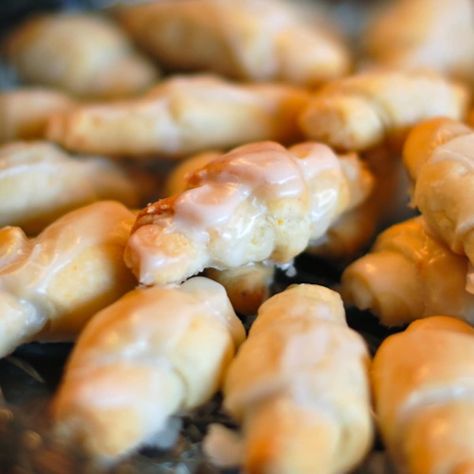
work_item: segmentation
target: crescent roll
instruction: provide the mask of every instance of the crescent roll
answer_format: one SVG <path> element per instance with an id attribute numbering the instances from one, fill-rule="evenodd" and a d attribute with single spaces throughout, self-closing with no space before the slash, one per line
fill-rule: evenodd
<path id="1" fill-rule="evenodd" d="M 376 413 L 384 440 L 400 472 L 408 472 L 412 474 L 443 473 L 469 474 L 474 467 L 474 328 L 463 322 L 446 316 L 435 316 L 412 323 L 406 331 L 389 337 L 382 344 L 374 358 L 372 369 L 372 379 Z"/>
<path id="2" fill-rule="evenodd" d="M 444 119 L 438 119 L 421 124 L 412 131 L 406 143 L 404 151 L 404 161 L 414 182 L 413 203 L 422 213 L 431 229 L 455 252 L 467 256 L 472 267 L 474 259 L 474 130 L 459 122 Z M 474 275 L 471 267 L 467 279 L 467 289 L 474 294 Z"/>
<path id="3" fill-rule="evenodd" d="M 474 83 L 474 29 L 473 25 L 474 7 L 471 0 L 397 0 L 387 6 L 372 21 L 363 40 L 368 58 L 376 64 L 388 66 L 398 69 L 431 69 Z"/>
<path id="4" fill-rule="evenodd" d="M 363 164 L 354 157 L 339 159 L 327 146 L 314 143 L 300 144 L 287 149 L 273 142 L 262 142 L 238 148 L 214 160 L 191 177 L 189 182 L 192 187 L 184 192 L 151 204 L 139 214 L 125 252 L 125 261 L 143 284 L 163 284 L 182 281 L 208 267 L 224 270 L 270 259 L 276 263 L 286 263 L 303 251 L 311 240 L 319 238 L 343 212 L 368 195 L 372 186 L 372 177 Z M 351 172 L 346 174 L 343 168 L 350 168 Z"/>
<path id="5" fill-rule="evenodd" d="M 97 158 L 73 158 L 54 145 L 46 142 L 19 142 L 0 147 L 0 226 L 11 225 L 21 226 L 24 231 L 30 234 L 35 234 L 66 212 L 92 202 L 102 199 L 116 199 L 131 207 L 138 204 L 137 189 L 116 164 Z"/>
<path id="6" fill-rule="evenodd" d="M 474 296 L 467 292 L 464 285 L 468 264 L 467 259 L 453 253 L 440 241 L 430 234 L 422 217 L 418 217 L 393 226 L 380 234 L 370 252 L 347 267 L 342 276 L 342 288 L 346 301 L 355 305 L 360 309 L 370 309 L 385 325 L 394 326 L 405 324 L 414 320 L 434 314 L 445 314 L 457 317 L 474 323 Z"/>
<path id="7" fill-rule="evenodd" d="M 122 24 L 135 40 L 152 54 L 164 65 L 172 69 L 210 71 L 242 80 L 251 81 L 275 80 L 303 85 L 312 85 L 344 75 L 349 68 L 350 60 L 347 48 L 327 27 L 329 20 L 325 18 L 316 18 L 309 6 L 305 9 L 298 9 L 293 3 L 274 0 L 182 0 L 178 2 L 171 0 L 161 0 L 122 8 L 117 15 Z"/>
<path id="8" fill-rule="evenodd" d="M 243 468 L 247 473 L 280 473 L 297 474 L 349 472 L 362 460 L 371 447 L 372 437 L 368 372 L 369 356 L 363 339 L 347 326 L 342 301 L 336 292 L 317 285 L 295 285 L 266 301 L 261 308 L 246 340 L 231 365 L 224 386 L 224 406 L 241 425 L 243 433 Z"/>
<path id="9" fill-rule="evenodd" d="M 25 82 L 54 87 L 80 97 L 113 98 L 135 94 L 152 85 L 157 76 L 156 69 L 145 57 L 134 51 L 129 41 L 122 31 L 112 22 L 101 16 L 84 13 L 60 13 L 31 18 L 17 28 L 7 40 L 6 49 L 7 58 L 21 79 Z"/>
<path id="10" fill-rule="evenodd" d="M 211 280 L 200 277 L 189 280 L 179 287 L 156 287 L 134 290 L 95 316 L 81 335 L 69 361 L 60 387 L 53 402 L 53 415 L 60 435 L 80 442 L 84 448 L 101 461 L 115 461 L 147 442 L 164 429 L 170 416 L 184 410 L 190 410 L 209 400 L 218 389 L 228 366 L 245 335 L 244 328 L 235 314 L 222 286 Z"/>
<path id="11" fill-rule="evenodd" d="M 68 96 L 56 90 L 43 88 L 23 88 L 0 93 L 0 143 L 18 140 L 27 140 L 44 138 L 48 119 L 52 114 L 65 111 L 73 107 L 75 102 Z"/>
<path id="12" fill-rule="evenodd" d="M 306 104 L 309 96 L 304 90 L 285 85 L 271 84 L 246 85 L 234 84 L 213 76 L 193 76 L 176 76 L 164 81 L 140 98 L 122 102 L 88 105 L 54 116 L 50 120 L 47 134 L 50 139 L 73 151 L 108 155 L 137 156 L 158 154 L 164 156 L 177 157 L 215 148 L 227 148 L 249 142 L 267 139 L 288 142 L 298 139 L 300 134 L 295 120 Z"/>
<path id="13" fill-rule="evenodd" d="M 44 340 L 63 341 L 73 339 L 96 312 L 114 301 L 134 286 L 134 279 L 124 264 L 122 258 L 123 249 L 135 216 L 121 204 L 111 201 L 102 201 L 70 212 L 49 226 L 36 238 L 28 239 L 19 227 L 5 227 L 0 230 L 0 356 L 5 356 L 21 344 L 33 340 Z"/>
<path id="14" fill-rule="evenodd" d="M 388 142 L 400 149 L 408 129 L 423 120 L 438 116 L 444 116 L 460 120 L 464 115 L 468 106 L 469 96 L 466 89 L 434 73 L 386 71 L 373 71 L 358 74 L 332 82 L 319 90 L 300 116 L 300 124 L 307 137 L 324 142 L 339 149 L 361 151 Z"/>

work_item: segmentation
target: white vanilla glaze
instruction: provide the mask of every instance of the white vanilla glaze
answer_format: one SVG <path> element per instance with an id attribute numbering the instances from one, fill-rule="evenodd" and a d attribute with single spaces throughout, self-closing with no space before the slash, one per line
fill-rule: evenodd
<path id="1" fill-rule="evenodd" d="M 61 308 L 54 305 L 48 294 L 49 286 L 61 270 L 72 264 L 77 257 L 87 249 L 106 244 L 113 246 L 124 247 L 134 218 L 133 213 L 117 202 L 105 201 L 93 204 L 67 214 L 43 231 L 37 238 L 28 240 L 18 228 L 5 228 L 0 235 L 0 250 L 8 256 L 2 260 L 0 270 L 0 298 L 7 296 L 16 299 L 20 305 L 31 305 L 34 309 L 34 317 L 29 318 L 28 327 L 18 324 L 18 338 L 12 339 L 11 344 L 16 345 L 23 342 L 23 338 L 33 336 L 48 319 L 56 317 Z"/>
<path id="2" fill-rule="evenodd" d="M 253 194 L 258 194 L 263 198 L 268 200 L 299 196 L 306 191 L 305 177 L 302 173 L 299 161 L 282 146 L 272 142 L 263 142 L 240 147 L 217 159 L 196 173 L 199 183 L 210 181 L 241 184 L 248 186 Z"/>
<path id="3" fill-rule="evenodd" d="M 207 242 L 209 238 L 209 228 L 215 228 L 226 223 L 235 212 L 238 207 L 248 198 L 251 193 L 249 188 L 232 183 L 214 183 L 210 182 L 183 192 L 176 200 L 174 206 L 174 229 L 180 231 L 184 234 L 191 234 L 195 240 L 200 241 Z"/>

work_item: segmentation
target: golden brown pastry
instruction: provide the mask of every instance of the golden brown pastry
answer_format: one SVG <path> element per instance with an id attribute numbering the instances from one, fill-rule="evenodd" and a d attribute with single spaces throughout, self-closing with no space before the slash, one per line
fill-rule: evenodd
<path id="1" fill-rule="evenodd" d="M 6 50 L 8 59 L 24 82 L 51 86 L 81 97 L 112 98 L 136 94 L 150 86 L 156 80 L 157 72 L 155 68 L 145 57 L 134 51 L 127 38 L 120 29 L 104 17 L 87 13 L 62 13 L 45 15 L 27 20 L 24 24 L 17 28 L 7 41 Z"/>
<path id="2" fill-rule="evenodd" d="M 219 157 L 223 153 L 216 151 L 206 151 L 187 158 L 178 164 L 166 178 L 165 187 L 165 195 L 170 196 L 175 194 L 179 194 L 185 191 L 189 186 L 188 182 L 191 176 L 197 171 L 202 168 L 215 159 Z"/>
<path id="3" fill-rule="evenodd" d="M 205 271 L 206 276 L 220 283 L 225 289 L 235 311 L 244 315 L 254 315 L 260 306 L 270 295 L 270 287 L 274 280 L 275 266 L 270 264 L 255 263 L 244 266 L 220 271 L 215 269 L 210 268 Z"/>
<path id="4" fill-rule="evenodd" d="M 151 53 L 165 66 L 176 69 L 207 70 L 239 79 L 252 81 L 273 80 L 298 84 L 311 85 L 343 75 L 348 70 L 350 59 L 346 48 L 327 26 L 329 22 L 327 18 L 314 19 L 314 13 L 304 9 L 297 9 L 293 2 L 283 2 L 275 0 L 182 0 L 161 0 L 123 8 L 118 16 L 122 24 L 137 42 Z"/>
<path id="5" fill-rule="evenodd" d="M 300 144 L 287 149 L 273 142 L 261 142 L 238 148 L 216 159 L 193 175 L 189 181 L 192 188 L 182 193 L 151 204 L 139 215 L 125 252 L 125 260 L 143 284 L 163 284 L 182 281 L 206 268 L 227 269 L 271 259 L 274 263 L 287 263 L 306 248 L 309 242 L 322 236 L 328 228 L 344 211 L 360 202 L 369 194 L 372 186 L 372 177 L 365 167 L 355 156 L 339 159 L 327 146 L 314 143 Z"/>
<path id="6" fill-rule="evenodd" d="M 137 205 L 137 193 L 133 184 L 115 164 L 99 158 L 73 158 L 54 145 L 46 142 L 19 142 L 0 147 L 0 226 L 17 225 L 29 234 L 35 234 L 62 215 L 71 210 L 100 199 L 116 199 L 131 207 Z"/>
<path id="7" fill-rule="evenodd" d="M 309 96 L 304 90 L 284 85 L 272 84 L 246 85 L 233 84 L 213 76 L 175 76 L 161 83 L 144 96 L 127 102 L 87 105 L 52 117 L 49 124 L 48 137 L 68 149 L 80 152 L 110 155 L 137 156 L 156 154 L 168 156 L 181 156 L 214 148 L 226 148 L 254 141 L 269 139 L 286 142 L 296 140 L 300 135 L 296 123 L 296 118 L 306 104 Z"/>
<path id="8" fill-rule="evenodd" d="M 351 259 L 367 245 L 375 234 L 377 222 L 376 214 L 370 201 L 367 201 L 362 204 L 344 213 L 334 224 L 330 226 L 326 234 L 308 247 L 307 252 L 327 259 L 338 260 L 344 260 Z"/>
<path id="9" fill-rule="evenodd" d="M 124 264 L 122 258 L 123 249 L 135 216 L 121 204 L 111 201 L 101 201 L 71 212 L 56 221 L 34 239 L 28 239 L 19 227 L 3 227 L 0 231 L 0 356 L 4 356 L 21 344 L 33 340 L 52 340 L 61 341 L 73 339 L 92 315 L 118 298 L 133 287 L 134 279 Z"/>
<path id="10" fill-rule="evenodd" d="M 374 358 L 372 374 L 376 413 L 384 440 L 400 472 L 408 472 L 412 474 L 450 473 L 457 474 L 470 474 L 474 468 L 474 329 L 463 322 L 449 317 L 435 316 L 412 323 L 406 331 L 392 336 L 385 340 Z"/>
<path id="11" fill-rule="evenodd" d="M 430 234 L 422 217 L 418 217 L 393 226 L 385 231 L 379 236 L 370 252 L 347 267 L 342 276 L 342 287 L 346 302 L 351 303 L 363 310 L 368 309 L 376 315 L 384 325 L 392 326 L 403 325 L 416 319 L 435 314 L 445 314 L 457 317 L 474 323 L 474 296 L 465 290 L 465 280 L 468 267 L 468 260 L 451 252 L 445 245 Z"/>
<path id="12" fill-rule="evenodd" d="M 363 339 L 347 326 L 342 301 L 337 293 L 318 285 L 295 285 L 265 302 L 261 308 L 249 334 L 231 365 L 224 386 L 224 406 L 242 426 L 244 441 L 242 462 L 245 472 L 262 474 L 279 473 L 297 474 L 349 472 L 364 458 L 371 446 L 372 438 L 368 373 L 369 356 Z"/>
<path id="13" fill-rule="evenodd" d="M 474 6 L 471 0 L 395 0 L 377 15 L 369 26 L 364 41 L 369 60 L 381 65 L 389 66 L 398 69 L 431 69 L 474 83 L 474 29 L 473 24 Z"/>
<path id="14" fill-rule="evenodd" d="M 53 89 L 39 88 L 22 88 L 0 93 L 0 143 L 18 140 L 27 140 L 44 138 L 46 130 L 47 120 L 52 114 L 64 111 L 69 109 L 74 105 L 74 101 L 66 95 Z"/>
<path id="15" fill-rule="evenodd" d="M 165 428 L 170 416 L 184 410 L 190 410 L 209 400 L 218 389 L 228 366 L 245 335 L 244 328 L 233 311 L 222 285 L 200 277 L 189 280 L 179 287 L 157 287 L 134 290 L 95 316 L 83 332 L 68 363 L 62 383 L 53 403 L 53 413 L 59 433 L 64 437 L 79 441 L 91 454 L 104 461 L 114 461 L 150 441 Z"/>
<path id="16" fill-rule="evenodd" d="M 433 73 L 382 71 L 374 71 L 362 73 L 335 81 L 320 89 L 300 117 L 300 124 L 307 137 L 322 141 L 339 149 L 360 151 L 388 142 L 400 149 L 409 128 L 423 120 L 438 116 L 444 116 L 460 120 L 465 114 L 469 96 L 466 89 Z"/>
<path id="17" fill-rule="evenodd" d="M 406 143 L 404 153 L 404 161 L 414 182 L 413 203 L 422 213 L 431 229 L 455 252 L 467 256 L 472 266 L 474 261 L 474 130 L 459 122 L 444 119 L 438 119 L 421 124 L 412 131 Z M 474 293 L 474 276 L 471 267 L 467 280 L 467 290 Z"/>
<path id="18" fill-rule="evenodd" d="M 472 127 L 474 127 L 474 108 L 473 111 L 472 109 L 468 115 L 467 119 L 467 123 Z"/>

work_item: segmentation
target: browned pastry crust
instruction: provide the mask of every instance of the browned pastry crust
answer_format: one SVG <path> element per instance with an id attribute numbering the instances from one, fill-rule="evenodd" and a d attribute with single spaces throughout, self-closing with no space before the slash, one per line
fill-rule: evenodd
<path id="1" fill-rule="evenodd" d="M 433 232 L 440 238 L 456 253 L 467 256 L 472 267 L 474 263 L 474 138 L 474 131 L 461 122 L 445 119 L 438 119 L 421 124 L 412 131 L 405 145 L 404 160 L 414 182 L 413 203 L 422 213 Z M 474 282 L 471 267 L 467 279 L 467 290 L 474 293 Z"/>
<path id="2" fill-rule="evenodd" d="M 119 10 L 118 17 L 122 24 L 135 40 L 157 58 L 163 64 L 172 69 L 210 71 L 243 80 L 253 81 L 272 80 L 303 85 L 312 85 L 344 75 L 349 68 L 350 60 L 347 48 L 330 30 L 328 18 L 316 18 L 310 6 L 301 10 L 295 3 L 276 0 L 159 0 L 130 6 Z"/>
<path id="3" fill-rule="evenodd" d="M 53 402 L 53 413 L 57 430 L 63 439 L 80 442 L 87 451 L 99 461 L 115 462 L 165 430 L 170 417 L 184 410 L 190 410 L 209 400 L 219 388 L 228 366 L 245 335 L 243 326 L 233 311 L 224 289 L 217 283 L 204 278 L 192 278 L 179 287 L 157 287 L 136 289 L 95 315 L 81 335 L 69 361 L 59 390 Z"/>
<path id="4" fill-rule="evenodd" d="M 215 76 L 174 76 L 159 84 L 142 97 L 122 102 L 86 105 L 52 117 L 49 124 L 48 137 L 70 150 L 79 152 L 136 157 L 155 156 L 183 157 L 193 153 L 215 148 L 226 148 L 250 142 L 268 139 L 283 142 L 293 142 L 301 136 L 296 123 L 296 118 L 307 103 L 309 96 L 305 90 L 287 85 L 270 83 L 258 84 L 239 84 L 226 81 Z"/>
<path id="5" fill-rule="evenodd" d="M 384 325 L 399 326 L 420 318 L 435 314 L 446 314 L 474 322 L 474 296 L 465 290 L 465 280 L 468 267 L 467 259 L 453 253 L 427 230 L 423 217 L 418 217 L 391 227 L 379 235 L 371 251 L 347 267 L 342 275 L 342 289 L 347 303 L 351 303 L 363 310 L 368 309 L 378 317 Z"/>
<path id="6" fill-rule="evenodd" d="M 474 470 L 474 331 L 471 326 L 461 321 L 446 316 L 434 316 L 412 323 L 405 332 L 391 336 L 384 341 L 375 356 L 372 368 L 372 378 L 376 415 L 385 442 L 400 472 L 408 472 L 413 474 L 444 473 L 469 474 Z"/>
<path id="7" fill-rule="evenodd" d="M 156 68 L 144 57 L 135 51 L 122 31 L 105 17 L 88 13 L 60 13 L 31 18 L 17 28 L 7 40 L 6 49 L 8 59 L 22 80 L 28 83 L 54 87 L 82 97 L 109 98 L 123 97 L 136 94 L 150 86 L 157 78 Z"/>
<path id="8" fill-rule="evenodd" d="M 372 436 L 368 374 L 369 357 L 363 340 L 359 335 L 347 327 L 342 302 L 338 293 L 317 285 L 295 285 L 266 301 L 261 308 L 249 334 L 231 365 L 224 386 L 224 406 L 242 426 L 243 438 L 243 466 L 245 471 L 254 474 L 286 473 L 297 474 L 350 472 L 364 457 L 370 448 Z"/>
<path id="9" fill-rule="evenodd" d="M 0 93 L 0 144 L 11 141 L 20 140 L 27 140 L 44 138 L 46 133 L 46 128 L 48 119 L 52 114 L 64 111 L 71 108 L 75 103 L 70 97 L 56 90 L 43 88 L 22 88 Z"/>
<path id="10" fill-rule="evenodd" d="M 368 27 L 363 41 L 368 58 L 373 63 L 401 70 L 430 69 L 464 80 L 474 85 L 474 29 L 473 24 L 474 6 L 471 0 L 397 0 L 390 3 L 376 16 Z"/>
<path id="11" fill-rule="evenodd" d="M 0 357 L 8 354 L 21 344 L 33 340 L 67 341 L 75 338 L 90 318 L 99 310 L 108 305 L 134 286 L 135 280 L 123 263 L 122 254 L 134 217 L 133 213 L 121 204 L 111 201 L 101 201 L 68 213 L 49 226 L 36 238 L 28 239 L 19 227 L 3 227 L 0 231 Z"/>
<path id="12" fill-rule="evenodd" d="M 359 74 L 334 81 L 320 89 L 300 117 L 300 124 L 307 137 L 325 142 L 338 149 L 353 151 L 365 150 L 388 142 L 400 151 L 408 130 L 419 122 L 433 117 L 444 116 L 459 120 L 465 115 L 469 99 L 469 95 L 466 89 L 434 73 L 390 71 L 373 71 Z"/>

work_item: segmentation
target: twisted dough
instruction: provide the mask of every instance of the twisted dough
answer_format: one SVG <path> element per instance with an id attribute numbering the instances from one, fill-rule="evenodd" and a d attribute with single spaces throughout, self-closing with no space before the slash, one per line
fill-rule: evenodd
<path id="1" fill-rule="evenodd" d="M 141 98 L 124 102 L 88 105 L 51 117 L 47 137 L 71 150 L 89 153 L 136 156 L 154 154 L 180 156 L 219 147 L 226 148 L 253 141 L 271 139 L 285 142 L 297 139 L 300 135 L 296 123 L 296 117 L 307 103 L 308 95 L 304 90 L 285 85 L 272 84 L 244 85 L 234 84 L 213 76 L 177 76 L 162 82 Z"/>
<path id="2" fill-rule="evenodd" d="M 388 141 L 393 142 L 399 149 L 409 128 L 422 120 L 438 116 L 444 116 L 456 119 L 461 119 L 466 111 L 469 98 L 467 90 L 435 74 L 408 72 L 373 71 L 359 74 L 332 82 L 321 89 L 300 116 L 300 125 L 307 136 L 343 150 L 364 150 Z"/>
<path id="3" fill-rule="evenodd" d="M 393 226 L 380 235 L 370 253 L 357 260 L 345 270 L 342 277 L 343 293 L 347 301 L 354 304 L 360 309 L 369 309 L 378 316 L 384 325 L 401 325 L 432 314 L 448 314 L 474 323 L 474 296 L 465 291 L 464 284 L 467 267 L 467 260 L 460 256 L 453 254 L 444 244 L 437 240 L 427 231 L 422 217 L 418 217 Z"/>
<path id="4" fill-rule="evenodd" d="M 0 356 L 4 356 L 21 344 L 34 339 L 63 341 L 74 338 L 93 314 L 113 301 L 134 286 L 133 277 L 122 262 L 123 249 L 134 218 L 133 214 L 122 205 L 112 201 L 103 201 L 78 209 L 64 216 L 45 229 L 37 238 L 28 239 L 19 227 L 6 227 L 0 230 Z"/>
<path id="5" fill-rule="evenodd" d="M 353 156 L 341 161 L 326 145 L 311 143 L 297 145 L 287 150 L 276 143 L 264 142 L 240 147 L 212 162 L 191 177 L 192 189 L 150 205 L 139 215 L 125 252 L 125 260 L 143 284 L 163 284 L 182 281 L 208 267 L 226 269 L 271 259 L 278 263 L 288 262 L 305 249 L 311 239 L 316 239 L 325 233 L 330 225 L 347 209 L 366 197 L 372 186 L 371 175 L 360 161 Z"/>
<path id="6" fill-rule="evenodd" d="M 402 333 L 391 336 L 383 342 L 374 359 L 372 370 L 372 378 L 377 416 L 386 445 L 396 461 L 401 472 L 409 472 L 413 474 L 442 473 L 468 474 L 474 470 L 474 331 L 472 327 L 456 319 L 440 316 L 434 316 L 411 324 L 409 328 Z"/>
<path id="7" fill-rule="evenodd" d="M 474 30 L 473 26 L 474 10 L 471 0 L 397 0 L 377 15 L 369 26 L 364 40 L 366 51 L 373 62 L 399 69 L 416 69 L 425 68 L 439 71 L 474 83 Z"/>
<path id="8" fill-rule="evenodd" d="M 375 230 L 375 220 L 374 216 L 367 207 L 367 200 L 363 204 L 356 205 L 355 209 L 349 209 L 333 224 L 329 228 L 326 234 L 320 237 L 314 244 L 310 244 L 307 251 L 330 259 L 346 259 L 352 256 L 367 243 Z M 206 269 L 205 274 L 224 286 L 235 310 L 240 314 L 249 315 L 256 314 L 259 307 L 270 295 L 270 286 L 273 282 L 274 272 L 274 265 L 259 263 L 253 264 L 226 270 Z M 168 177 L 165 186 L 168 195 L 180 193 L 186 190 L 189 186 L 188 182 L 191 175 L 221 155 L 217 152 L 205 152 L 187 159 L 179 164 Z M 350 168 L 343 166 L 343 170 L 350 174 Z M 358 199 L 363 200 L 367 196 L 362 196 Z M 355 197 L 354 204 L 359 200 Z"/>
<path id="9" fill-rule="evenodd" d="M 347 49 L 337 37 L 328 30 L 328 18 L 317 18 L 310 7 L 302 10 L 288 2 L 260 0 L 182 0 L 178 2 L 171 0 L 161 0 L 122 9 L 118 16 L 124 26 L 136 41 L 158 58 L 160 62 L 172 68 L 198 70 L 207 70 L 243 80 L 257 81 L 274 80 L 305 85 L 311 85 L 343 75 L 348 69 L 350 60 Z"/>
<path id="10" fill-rule="evenodd" d="M 413 202 L 422 213 L 431 229 L 455 252 L 467 256 L 472 266 L 474 262 L 474 131 L 461 123 L 445 119 L 438 119 L 421 124 L 412 131 L 405 146 L 404 160 L 414 182 Z M 474 277 L 471 267 L 467 279 L 467 289 L 474 294 Z"/>
<path id="11" fill-rule="evenodd" d="M 74 158 L 68 155 L 55 146 L 46 142 L 20 142 L 0 147 L 0 226 L 11 225 L 19 225 L 28 234 L 35 234 L 62 215 L 71 210 L 100 199 L 116 199 L 132 207 L 138 203 L 137 191 L 132 183 L 115 164 L 96 158 Z"/>
<path id="12" fill-rule="evenodd" d="M 235 315 L 223 287 L 217 283 L 204 278 L 192 278 L 179 287 L 136 289 L 96 315 L 83 332 L 68 363 L 62 383 L 54 401 L 53 413 L 61 435 L 79 439 L 87 450 L 99 458 L 110 461 L 125 455 L 150 439 L 164 428 L 169 417 L 179 411 L 192 409 L 210 399 L 218 388 L 228 365 L 245 336 L 243 326 Z"/>
<path id="13" fill-rule="evenodd" d="M 242 425 L 244 437 L 244 461 L 245 473 L 325 473 L 348 472 L 366 455 L 372 443 L 372 432 L 367 368 L 369 357 L 364 342 L 359 335 L 346 326 L 343 304 L 338 294 L 326 288 L 314 285 L 296 285 L 264 302 L 246 340 L 231 365 L 224 386 L 224 406 Z"/>
<path id="14" fill-rule="evenodd" d="M 7 91 L 0 93 L 0 143 L 17 140 L 27 140 L 43 138 L 46 132 L 47 119 L 53 114 L 67 110 L 73 107 L 74 101 L 66 95 L 53 89 L 39 88 L 22 88 L 11 91 Z"/>
<path id="15" fill-rule="evenodd" d="M 120 29 L 104 17 L 90 14 L 51 14 L 33 18 L 20 25 L 7 40 L 6 49 L 7 57 L 23 81 L 57 88 L 78 96 L 104 98 L 112 98 L 135 94 L 148 87 L 156 80 L 157 74 L 153 65 L 144 57 L 133 50 L 129 41 Z"/>

